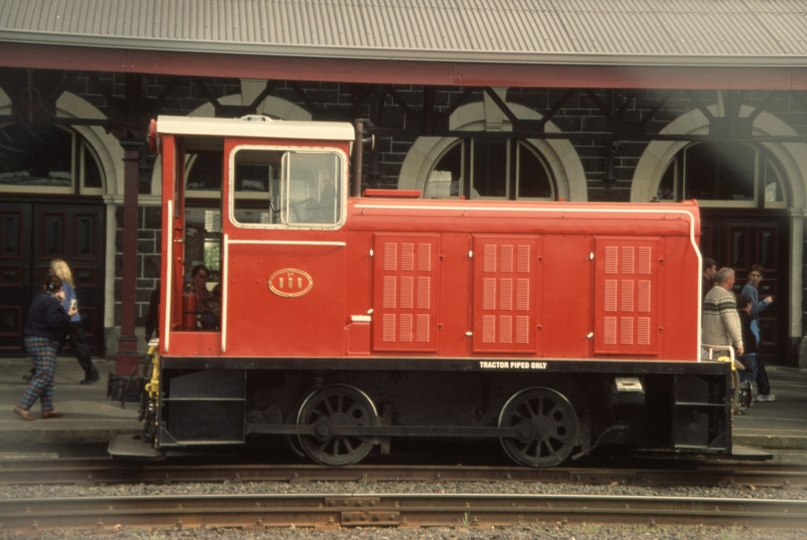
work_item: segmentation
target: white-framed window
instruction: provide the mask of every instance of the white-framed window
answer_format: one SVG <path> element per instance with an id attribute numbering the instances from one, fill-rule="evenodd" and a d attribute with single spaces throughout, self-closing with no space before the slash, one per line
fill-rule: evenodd
<path id="1" fill-rule="evenodd" d="M 764 148 L 737 142 L 699 142 L 687 146 L 673 158 L 662 177 L 657 194 L 657 199 L 677 201 L 695 199 L 703 207 L 735 207 L 780 208 L 786 207 L 787 199 L 785 175 L 780 164 L 771 153 Z"/>
<path id="2" fill-rule="evenodd" d="M 331 228 L 340 226 L 344 221 L 346 158 L 341 151 L 329 148 L 315 149 L 285 148 L 243 145 L 235 148 L 229 157 L 230 183 L 230 219 L 236 226 L 248 228 L 280 227 Z"/>
<path id="3" fill-rule="evenodd" d="M 80 134 L 66 127 L 43 124 L 25 123 L 0 125 L 0 192 L 56 194 L 100 195 L 104 193 L 104 178 L 97 154 L 91 146 Z"/>
<path id="4" fill-rule="evenodd" d="M 427 178 L 424 191 L 424 198 L 459 198 L 465 191 L 464 187 L 466 180 L 470 182 L 470 198 L 555 200 L 556 196 L 553 177 L 549 168 L 539 151 L 526 141 L 513 139 L 475 137 L 470 139 L 459 139 L 452 143 L 435 162 Z"/>

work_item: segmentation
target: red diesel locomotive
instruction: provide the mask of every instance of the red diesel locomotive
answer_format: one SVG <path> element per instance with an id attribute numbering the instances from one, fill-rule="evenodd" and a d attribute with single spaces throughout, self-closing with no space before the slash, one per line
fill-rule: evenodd
<path id="1" fill-rule="evenodd" d="M 243 444 L 251 433 L 282 435 L 309 458 L 326 465 L 358 463 L 376 446 L 387 453 L 393 440 L 403 437 L 499 438 L 506 453 L 519 464 L 542 467 L 559 464 L 574 452 L 583 455 L 599 444 L 668 451 L 727 452 L 731 451 L 730 371 L 727 363 L 700 360 L 700 294 L 699 214 L 695 203 L 624 204 L 423 199 L 419 191 L 367 190 L 360 196 L 349 176 L 349 160 L 362 138 L 348 123 L 274 121 L 267 118 L 215 119 L 160 116 L 151 129 L 152 148 L 162 156 L 162 282 L 159 344 L 155 347 L 145 430 L 155 449 L 196 445 Z M 207 153 L 221 158 L 220 217 L 220 322 L 217 330 L 199 330 L 183 321 L 183 292 L 192 261 L 186 260 L 186 168 L 193 158 Z"/>

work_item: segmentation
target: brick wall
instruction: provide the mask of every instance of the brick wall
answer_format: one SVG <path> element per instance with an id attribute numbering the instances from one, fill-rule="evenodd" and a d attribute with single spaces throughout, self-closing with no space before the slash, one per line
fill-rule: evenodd
<path id="1" fill-rule="evenodd" d="M 648 143 L 644 141 L 621 140 L 612 148 L 614 183 L 605 187 L 610 142 L 599 140 L 576 140 L 572 143 L 582 162 L 588 183 L 588 200 L 628 201 L 635 168 Z M 313 104 L 317 119 L 335 118 L 355 101 L 364 89 L 363 85 L 324 83 L 299 83 L 279 82 L 272 94 L 309 110 Z M 137 318 L 141 325 L 147 311 L 149 295 L 159 276 L 160 207 L 142 205 L 139 210 L 137 273 Z M 402 163 L 416 136 L 405 132 L 377 136 L 375 151 L 365 151 L 364 184 L 371 187 L 396 187 Z M 582 131 L 609 134 L 612 128 L 595 101 L 583 91 L 578 91 L 564 103 L 551 120 L 561 130 L 574 133 Z M 647 116 L 667 90 L 635 90 L 628 94 L 621 92 L 615 95 L 608 91 L 593 91 L 596 98 L 606 106 L 624 106 L 623 120 L 638 121 Z M 382 107 L 377 99 L 382 91 L 380 87 L 374 89 L 368 100 L 354 111 L 354 117 L 368 118 L 378 127 L 405 129 L 410 121 L 395 98 L 386 91 Z M 185 115 L 208 102 L 197 85 L 185 80 L 164 103 L 158 114 Z M 551 109 L 564 93 L 566 89 L 508 89 L 507 100 L 542 112 Z M 645 126 L 646 133 L 656 133 L 674 119 L 695 108 L 687 94 L 676 90 Z M 804 133 L 807 128 L 807 106 L 797 100 L 781 97 L 768 103 L 764 109 L 791 125 L 797 132 Z M 69 89 L 111 116 L 120 114 L 88 76 L 75 77 Z M 398 97 L 413 111 L 419 111 L 423 105 L 424 94 L 422 86 L 394 86 Z M 232 79 L 204 79 L 206 86 L 217 98 L 241 92 L 239 81 Z M 120 324 L 120 299 L 122 208 L 117 208 L 118 230 L 116 264 L 116 324 Z M 445 112 L 465 89 L 439 88 L 434 95 L 435 111 Z M 114 99 L 124 99 L 123 74 L 101 74 L 98 81 L 114 91 Z M 145 87 L 148 97 L 156 98 L 173 78 L 166 76 L 147 77 Z M 141 193 L 148 192 L 154 159 L 146 156 L 141 163 Z M 715 91 L 703 91 L 694 93 L 706 106 L 716 103 Z M 747 93 L 744 104 L 756 107 L 765 96 L 765 92 Z M 465 103 L 482 100 L 482 92 L 477 89 Z M 618 101 L 627 96 L 627 102 Z"/>

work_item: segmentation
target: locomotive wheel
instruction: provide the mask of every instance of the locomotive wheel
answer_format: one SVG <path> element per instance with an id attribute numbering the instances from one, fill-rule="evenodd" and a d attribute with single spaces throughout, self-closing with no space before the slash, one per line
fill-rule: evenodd
<path id="1" fill-rule="evenodd" d="M 500 438 L 501 442 L 508 455 L 515 461 L 521 464 L 534 467 L 550 467 L 562 463 L 570 454 L 576 444 L 579 426 L 574 408 L 566 397 L 554 390 L 547 388 L 529 388 L 521 391 L 513 395 L 504 406 L 499 416 L 499 427 L 518 427 L 518 436 L 514 438 Z"/>
<path id="2" fill-rule="evenodd" d="M 318 390 L 309 395 L 301 406 L 297 421 L 298 425 L 316 424 L 319 436 L 300 436 L 299 441 L 304 452 L 313 460 L 323 464 L 338 466 L 358 463 L 371 451 L 375 441 L 373 437 L 341 436 L 329 436 L 330 426 L 374 426 L 378 416 L 376 408 L 368 396 L 356 388 L 345 385 L 333 385 Z"/>

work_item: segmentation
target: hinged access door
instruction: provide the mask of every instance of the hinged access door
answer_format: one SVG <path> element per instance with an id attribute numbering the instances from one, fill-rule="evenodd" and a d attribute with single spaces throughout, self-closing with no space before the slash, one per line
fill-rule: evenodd
<path id="1" fill-rule="evenodd" d="M 440 236 L 435 234 L 395 234 L 377 233 L 374 237 L 373 304 L 373 349 L 377 351 L 437 351 L 437 340 Z"/>
<path id="2" fill-rule="evenodd" d="M 534 353 L 538 351 L 537 314 L 539 310 L 541 238 L 528 236 L 508 237 L 493 235 L 474 235 L 473 240 L 474 289 L 473 293 L 473 352 L 509 352 Z"/>
<path id="3" fill-rule="evenodd" d="M 658 294 L 661 282 L 660 275 L 662 267 L 659 257 L 660 239 L 607 238 L 597 238 L 595 242 L 595 353 L 641 354 L 658 354 Z"/>
<path id="4" fill-rule="evenodd" d="M 224 140 L 224 153 L 227 165 L 223 194 L 227 205 L 223 220 L 224 244 L 222 263 L 224 286 L 222 317 L 222 351 L 233 356 L 283 357 L 338 357 L 344 353 L 344 326 L 346 233 L 344 229 L 347 175 L 346 148 L 327 141 L 300 148 L 275 140 L 258 141 L 230 138 Z"/>

